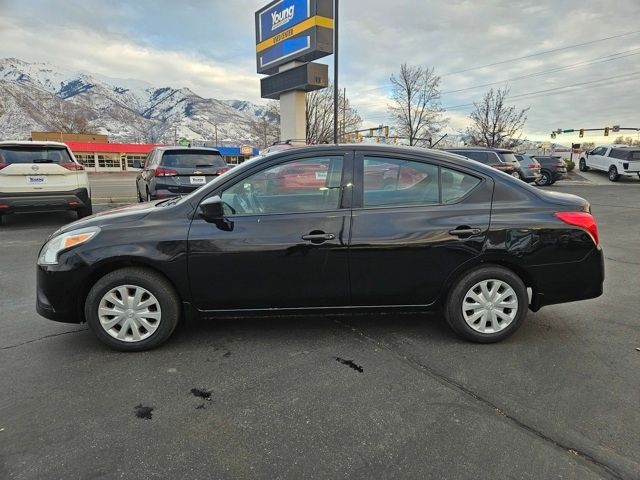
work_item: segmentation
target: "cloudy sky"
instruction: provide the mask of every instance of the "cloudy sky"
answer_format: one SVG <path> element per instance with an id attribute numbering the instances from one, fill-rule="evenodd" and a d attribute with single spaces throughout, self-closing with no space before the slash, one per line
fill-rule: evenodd
<path id="1" fill-rule="evenodd" d="M 433 67 L 442 78 L 442 106 L 447 107 L 451 133 L 465 129 L 471 103 L 478 100 L 489 87 L 510 86 L 513 105 L 531 108 L 525 134 L 532 140 L 549 139 L 548 131 L 558 128 L 591 128 L 616 125 L 640 127 L 640 0 L 620 0 L 614 4 L 598 0 L 529 1 L 455 0 L 425 2 L 421 0 L 341 0 L 341 84 L 368 126 L 387 122 L 389 78 L 403 62 Z M 120 78 L 141 79 L 159 86 L 189 87 L 200 95 L 223 99 L 248 99 L 259 103 L 259 78 L 255 71 L 254 11 L 269 2 L 265 0 L 103 1 L 89 0 L 0 0 L 0 57 L 16 57 L 28 61 L 47 61 L 66 69 L 83 70 Z M 579 138 L 565 135 L 558 139 L 566 143 Z M 605 138 L 593 134 L 586 140 L 601 141 Z M 330 64 L 332 56 L 322 60 Z"/>

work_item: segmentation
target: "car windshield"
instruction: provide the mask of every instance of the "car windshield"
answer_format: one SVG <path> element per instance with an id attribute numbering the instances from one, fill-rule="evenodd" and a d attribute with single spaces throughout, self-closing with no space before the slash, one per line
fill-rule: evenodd
<path id="1" fill-rule="evenodd" d="M 223 158 L 218 152 L 202 150 L 194 150 L 192 151 L 168 151 L 163 154 L 161 165 L 166 167 L 181 168 L 227 167 L 226 163 Z"/>
<path id="2" fill-rule="evenodd" d="M 2 146 L 0 149 L 0 163 L 7 164 L 21 164 L 44 163 L 69 163 L 73 161 L 70 156 L 66 148 L 62 147 L 24 146 Z"/>

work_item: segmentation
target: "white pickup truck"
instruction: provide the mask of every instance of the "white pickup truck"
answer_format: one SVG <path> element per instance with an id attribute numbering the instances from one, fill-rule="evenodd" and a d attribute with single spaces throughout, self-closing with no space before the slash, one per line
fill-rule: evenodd
<path id="1" fill-rule="evenodd" d="M 606 145 L 597 147 L 590 151 L 583 153 L 579 161 L 579 167 L 580 171 L 587 171 L 591 169 L 607 172 L 609 180 L 615 182 L 622 176 L 633 176 L 637 175 L 640 179 L 640 147 L 631 147 L 627 145 L 615 145 Z"/>

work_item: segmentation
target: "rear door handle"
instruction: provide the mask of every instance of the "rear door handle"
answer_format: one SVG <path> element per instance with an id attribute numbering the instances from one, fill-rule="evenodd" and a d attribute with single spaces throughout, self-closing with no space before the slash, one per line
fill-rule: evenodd
<path id="1" fill-rule="evenodd" d="M 323 243 L 323 242 L 335 239 L 335 235 L 330 233 L 313 233 L 311 234 L 303 235 L 301 238 L 306 241 L 309 241 L 313 243 Z"/>
<path id="2" fill-rule="evenodd" d="M 480 234 L 482 230 L 478 228 L 471 228 L 461 227 L 463 228 L 458 228 L 449 231 L 449 234 L 457 236 L 468 236 Z"/>

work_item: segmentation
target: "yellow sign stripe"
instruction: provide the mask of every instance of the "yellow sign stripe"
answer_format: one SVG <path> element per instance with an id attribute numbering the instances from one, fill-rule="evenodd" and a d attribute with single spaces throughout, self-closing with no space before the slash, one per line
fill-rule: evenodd
<path id="1" fill-rule="evenodd" d="M 313 16 L 302 22 L 297 24 L 290 28 L 281 32 L 274 36 L 256 45 L 256 52 L 260 52 L 300 33 L 317 26 L 333 29 L 333 19 L 321 16 Z"/>

